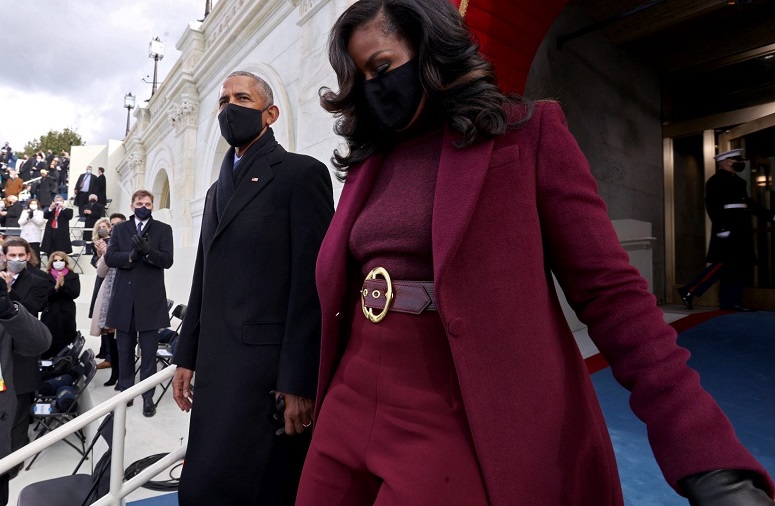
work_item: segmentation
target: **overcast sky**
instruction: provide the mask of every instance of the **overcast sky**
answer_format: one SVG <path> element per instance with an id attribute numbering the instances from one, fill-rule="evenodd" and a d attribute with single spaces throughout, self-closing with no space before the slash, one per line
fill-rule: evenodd
<path id="1" fill-rule="evenodd" d="M 0 55 L 3 65 L 0 74 L 0 145 L 6 141 L 16 150 L 21 150 L 26 143 L 52 130 L 62 130 L 68 126 L 80 134 L 87 145 L 104 144 L 109 139 L 124 139 L 127 110 L 123 108 L 124 95 L 129 91 L 138 97 L 137 104 L 150 97 L 152 85 L 143 83 L 140 79 L 152 80 L 153 60 L 148 57 L 149 41 L 156 36 L 166 43 L 165 58 L 159 62 L 159 80 L 163 80 L 180 55 L 175 46 L 190 21 L 202 19 L 206 2 L 202 0 L 124 0 L 113 2 L 98 0 L 8 0 L 1 3 Z"/>

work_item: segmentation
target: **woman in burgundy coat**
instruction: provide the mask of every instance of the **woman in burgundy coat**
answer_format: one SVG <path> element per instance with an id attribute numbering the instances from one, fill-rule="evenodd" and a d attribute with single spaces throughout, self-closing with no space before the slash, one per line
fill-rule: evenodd
<path id="1" fill-rule="evenodd" d="M 620 383 L 631 392 L 631 408 L 646 424 L 654 454 L 668 482 L 696 505 L 772 505 L 773 482 L 757 461 L 742 447 L 725 415 L 701 387 L 698 375 L 686 365 L 689 353 L 676 345 L 676 336 L 619 244 L 586 161 L 568 130 L 559 105 L 506 97 L 498 90 L 493 70 L 479 53 L 463 21 L 447 0 L 360 0 L 341 16 L 331 32 L 329 57 L 338 77 L 339 91 L 321 90 L 323 108 L 340 116 L 335 130 L 347 140 L 347 152 L 335 152 L 334 161 L 345 183 L 339 205 L 319 253 L 317 279 L 322 311 L 321 361 L 314 432 L 297 499 L 297 505 L 483 505 L 600 506 L 624 504 L 609 436 L 584 363 L 563 317 L 549 273 L 555 273 L 567 296 Z"/>

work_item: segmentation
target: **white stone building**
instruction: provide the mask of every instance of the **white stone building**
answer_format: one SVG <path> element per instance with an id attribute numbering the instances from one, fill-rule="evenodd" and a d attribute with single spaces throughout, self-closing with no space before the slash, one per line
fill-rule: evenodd
<path id="1" fill-rule="evenodd" d="M 224 77 L 234 70 L 248 70 L 270 83 L 281 116 L 273 126 L 278 141 L 288 150 L 307 154 L 326 162 L 340 142 L 333 132 L 333 118 L 319 106 L 318 91 L 321 86 L 336 87 L 336 80 L 327 58 L 327 40 L 330 27 L 352 0 L 220 0 L 203 22 L 191 22 L 175 45 L 181 55 L 153 97 L 134 111 L 135 121 L 123 142 L 112 141 L 106 146 L 74 147 L 72 155 L 74 171 L 70 180 L 75 180 L 79 169 L 88 165 L 105 167 L 108 184 L 108 196 L 113 199 L 109 211 L 129 213 L 131 192 L 141 188 L 150 190 L 155 196 L 156 217 L 173 225 L 176 251 L 174 268 L 167 275 L 168 290 L 178 303 L 186 300 L 207 188 L 217 179 L 221 163 L 228 146 L 221 136 L 217 119 L 219 90 Z M 336 200 L 342 185 L 334 180 Z"/>

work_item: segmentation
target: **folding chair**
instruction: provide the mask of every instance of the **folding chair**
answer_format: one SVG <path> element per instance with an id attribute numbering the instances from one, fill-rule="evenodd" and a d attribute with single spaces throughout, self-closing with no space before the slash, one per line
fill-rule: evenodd
<path id="1" fill-rule="evenodd" d="M 135 349 L 135 376 L 139 371 L 141 366 L 140 361 L 140 349 L 139 342 Z M 168 312 L 171 311 L 174 304 L 173 299 L 166 299 Z M 170 318 L 174 317 L 174 312 L 170 314 Z M 160 332 L 164 330 L 163 328 Z M 158 359 L 158 352 L 157 357 Z"/>
<path id="2" fill-rule="evenodd" d="M 19 493 L 17 506 L 65 506 L 90 505 L 109 492 L 113 431 L 113 412 L 105 417 L 89 447 L 71 475 L 42 481 L 27 485 Z M 92 451 L 100 436 L 109 447 L 94 467 L 91 475 L 83 474 L 76 474 L 85 460 L 88 453 Z"/>
<path id="3" fill-rule="evenodd" d="M 160 340 L 157 351 L 157 363 L 161 364 L 162 369 L 169 367 L 172 363 L 173 356 L 182 323 L 185 316 L 187 306 L 183 304 L 178 304 L 172 312 L 171 317 L 176 318 L 180 321 L 174 330 L 170 328 L 160 331 L 160 336 L 166 334 L 170 336 L 168 339 Z M 158 408 L 160 401 L 171 385 L 172 378 L 163 385 L 155 404 Z"/>
<path id="4" fill-rule="evenodd" d="M 106 199 L 105 208 L 106 213 L 110 208 L 111 204 L 113 200 L 114 199 Z"/>
<path id="5" fill-rule="evenodd" d="M 58 360 L 62 359 L 65 357 L 72 357 L 73 362 L 77 361 L 85 344 L 85 338 L 80 331 L 77 331 L 76 337 L 72 343 L 65 346 L 54 356 L 46 360 L 39 360 L 39 366 L 42 372 L 44 373 L 54 367 Z"/>
<path id="6" fill-rule="evenodd" d="M 74 260 L 74 272 L 76 268 L 83 274 L 84 273 L 83 269 L 80 265 L 79 262 L 82 256 L 85 255 L 86 241 L 81 239 L 77 239 L 71 241 L 73 252 L 69 254 L 69 257 Z"/>
<path id="7" fill-rule="evenodd" d="M 66 373 L 67 370 L 78 364 L 82 350 L 85 344 L 85 337 L 78 331 L 75 340 L 71 344 L 66 346 L 56 355 L 48 360 L 39 360 L 40 377 L 43 382 Z M 37 394 L 36 400 L 41 396 Z"/>
<path id="8" fill-rule="evenodd" d="M 81 355 L 78 365 L 83 371 L 82 380 L 66 392 L 58 392 L 56 396 L 39 397 L 32 407 L 32 413 L 34 420 L 38 422 L 35 430 L 39 430 L 36 440 L 48 432 L 78 417 L 78 402 L 96 373 L 96 362 L 93 350 L 88 349 Z M 85 437 L 82 431 L 77 431 L 75 435 L 80 443 L 80 448 L 67 439 L 63 440 L 82 455 L 86 454 L 85 445 Z M 40 454 L 38 452 L 26 468 L 28 471 Z M 73 395 L 67 398 L 67 402 L 63 402 L 65 393 Z"/>

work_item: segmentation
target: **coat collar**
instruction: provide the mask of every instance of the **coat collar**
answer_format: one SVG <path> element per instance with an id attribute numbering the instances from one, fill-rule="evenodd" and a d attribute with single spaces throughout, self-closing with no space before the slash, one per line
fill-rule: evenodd
<path id="1" fill-rule="evenodd" d="M 154 221 L 153 215 L 147 221 L 142 230 L 143 234 L 147 233 L 150 229 Z M 129 219 L 132 225 L 132 229 L 133 233 L 136 233 L 137 225 L 138 221 L 134 215 L 131 215 Z"/>

